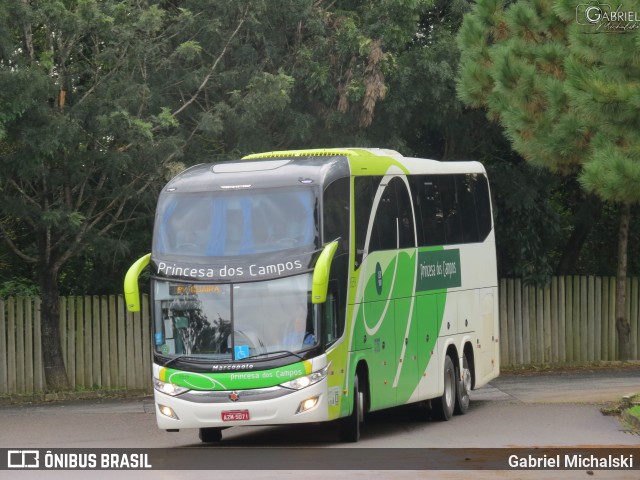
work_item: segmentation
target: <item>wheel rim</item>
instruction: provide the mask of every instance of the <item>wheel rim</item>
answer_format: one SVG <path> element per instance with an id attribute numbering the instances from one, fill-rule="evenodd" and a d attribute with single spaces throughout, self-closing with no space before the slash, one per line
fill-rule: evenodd
<path id="1" fill-rule="evenodd" d="M 445 397 L 446 405 L 449 407 L 453 406 L 454 392 L 454 376 L 452 370 L 448 370 L 445 380 Z"/>
<path id="2" fill-rule="evenodd" d="M 456 389 L 455 393 L 456 397 L 455 404 L 454 413 L 463 414 L 467 411 L 470 401 L 470 393 L 472 385 L 472 376 L 468 361 L 465 354 L 463 360 L 461 369 L 457 368 L 455 369 L 456 383 Z"/>
<path id="3" fill-rule="evenodd" d="M 470 369 L 464 367 L 463 372 L 463 377 L 462 381 L 463 389 L 463 395 L 466 399 L 467 398 L 471 389 L 471 374 Z"/>

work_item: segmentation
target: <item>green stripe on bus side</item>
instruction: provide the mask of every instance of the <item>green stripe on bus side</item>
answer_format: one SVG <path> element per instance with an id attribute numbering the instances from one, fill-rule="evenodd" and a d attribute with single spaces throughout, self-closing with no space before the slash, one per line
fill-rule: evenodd
<path id="1" fill-rule="evenodd" d="M 424 376 L 430 361 L 435 354 L 437 339 L 442 323 L 447 295 L 447 287 L 452 287 L 459 277 L 443 275 L 444 281 L 427 283 L 420 280 L 422 259 L 422 266 L 441 261 L 451 263 L 451 259 L 458 259 L 456 272 L 460 272 L 458 250 L 445 250 L 441 246 L 409 250 L 372 253 L 361 267 L 357 282 L 365 281 L 363 292 L 354 298 L 354 304 L 350 306 L 350 318 L 356 318 L 350 350 L 354 352 L 354 356 L 365 359 L 369 370 L 369 381 L 372 392 L 371 405 L 373 409 L 406 403 L 415 392 Z M 342 410 L 342 416 L 347 413 L 352 397 L 347 394 Z M 355 374 L 355 365 L 351 365 L 350 376 Z M 378 277 L 378 263 L 382 274 L 382 282 Z"/>
<path id="2" fill-rule="evenodd" d="M 272 387 L 311 373 L 311 362 L 303 361 L 291 365 L 263 371 L 246 371 L 211 373 L 201 373 L 189 372 L 168 368 L 161 368 L 159 380 L 194 390 L 213 391 L 239 390 Z"/>

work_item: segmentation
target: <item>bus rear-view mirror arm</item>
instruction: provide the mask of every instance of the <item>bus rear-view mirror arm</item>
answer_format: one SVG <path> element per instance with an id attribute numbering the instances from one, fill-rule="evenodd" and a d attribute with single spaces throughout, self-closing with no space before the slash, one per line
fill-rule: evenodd
<path id="1" fill-rule="evenodd" d="M 312 283 L 312 304 L 320 304 L 326 302 L 329 282 L 330 269 L 333 258 L 338 246 L 339 238 L 327 244 L 324 248 L 317 260 L 313 274 Z"/>
<path id="2" fill-rule="evenodd" d="M 140 297 L 138 283 L 139 276 L 143 269 L 146 268 L 150 261 L 151 254 L 149 253 L 138 259 L 129 269 L 125 277 L 124 284 L 124 291 L 126 307 L 129 312 L 140 312 Z"/>

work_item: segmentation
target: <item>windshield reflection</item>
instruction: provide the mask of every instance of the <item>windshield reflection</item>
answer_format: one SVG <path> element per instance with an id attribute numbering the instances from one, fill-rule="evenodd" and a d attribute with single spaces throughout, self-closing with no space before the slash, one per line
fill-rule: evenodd
<path id="1" fill-rule="evenodd" d="M 296 187 L 242 192 L 173 193 L 162 196 L 159 203 L 154 236 L 154 253 L 164 255 L 211 257 L 224 257 L 272 252 L 301 247 L 317 247 L 318 240 L 316 191 L 312 188 Z"/>
<path id="2" fill-rule="evenodd" d="M 309 300 L 310 296 L 311 274 L 305 274 L 273 280 L 253 283 L 213 285 L 191 284 L 154 280 L 154 302 L 155 314 L 154 337 L 156 352 L 165 356 L 186 356 L 214 361 L 239 360 L 257 355 L 268 357 L 273 355 L 304 350 L 316 345 L 318 341 L 317 326 Z"/>

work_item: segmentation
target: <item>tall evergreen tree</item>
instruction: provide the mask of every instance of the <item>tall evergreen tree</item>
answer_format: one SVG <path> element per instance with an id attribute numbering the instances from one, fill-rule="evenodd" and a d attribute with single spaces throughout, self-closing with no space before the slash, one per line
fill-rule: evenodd
<path id="1" fill-rule="evenodd" d="M 640 117 L 637 108 L 639 67 L 637 54 L 638 38 L 637 29 L 615 35 L 597 31 L 593 24 L 585 25 L 575 2 L 543 0 L 509 2 L 501 0 L 480 0 L 465 20 L 458 38 L 462 53 L 459 86 L 459 94 L 470 106 L 486 108 L 490 117 L 501 124 L 516 150 L 533 163 L 563 174 L 577 173 L 583 185 L 604 200 L 621 203 L 616 311 L 620 359 L 627 359 L 629 355 L 629 323 L 625 316 L 626 255 L 630 206 L 640 200 L 639 190 L 635 186 L 639 177 L 637 138 Z M 639 10 L 638 1 L 624 7 Z"/>
<path id="2" fill-rule="evenodd" d="M 625 311 L 628 244 L 632 206 L 640 203 L 640 117 L 640 39 L 638 17 L 640 13 L 640 0 L 630 0 L 612 11 L 610 5 L 597 3 L 594 13 L 576 7 L 568 0 L 558 1 L 554 11 L 568 24 L 570 54 L 566 61 L 567 79 L 566 84 L 571 106 L 589 125 L 597 125 L 592 131 L 589 154 L 585 161 L 580 181 L 584 187 L 606 201 L 620 204 L 620 220 L 618 236 L 618 256 L 616 302 L 616 325 L 619 341 L 619 354 L 622 359 L 630 358 L 630 326 Z"/>

